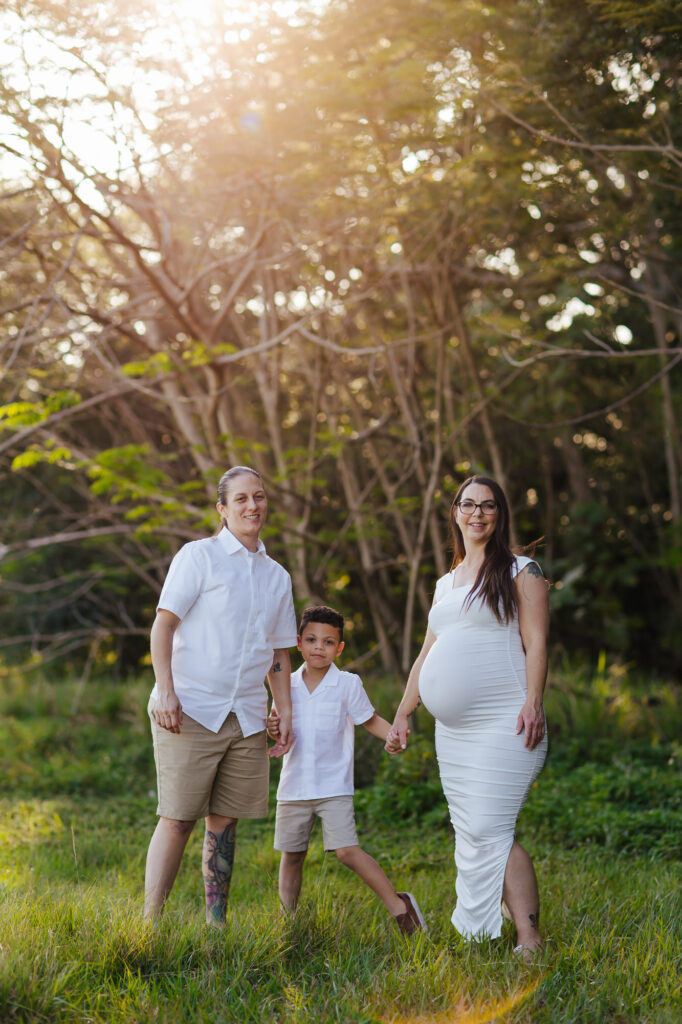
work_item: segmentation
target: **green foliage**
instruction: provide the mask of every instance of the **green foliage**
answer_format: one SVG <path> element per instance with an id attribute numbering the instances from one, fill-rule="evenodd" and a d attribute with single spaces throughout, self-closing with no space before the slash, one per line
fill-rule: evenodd
<path id="1" fill-rule="evenodd" d="M 652 858 L 674 860 L 682 856 L 682 774 L 680 770 L 682 723 L 682 697 L 678 688 L 670 684 L 644 682 L 614 665 L 607 671 L 603 661 L 592 679 L 589 671 L 564 666 L 546 699 L 551 749 L 544 770 L 532 788 L 519 824 L 522 840 L 546 847 L 557 843 L 567 849 L 592 843 L 617 853 L 635 853 Z M 383 820 L 417 821 L 448 828 L 448 813 L 439 780 L 433 740 L 421 731 L 411 738 L 405 754 L 381 761 L 371 786 L 357 793 L 358 805 L 368 817 Z"/>
<path id="2" fill-rule="evenodd" d="M 316 831 L 305 864 L 301 904 L 294 920 L 281 913 L 277 898 L 278 855 L 272 846 L 273 812 L 266 822 L 241 821 L 227 927 L 221 931 L 203 925 L 200 828 L 191 837 L 164 918 L 156 928 L 144 924 L 141 915 L 145 851 L 154 826 L 153 766 L 144 708 L 148 682 L 91 684 L 82 692 L 79 716 L 69 715 L 77 684 L 25 680 L 15 673 L 0 693 L 0 718 L 11 726 L 2 734 L 0 779 L 15 759 L 21 768 L 0 794 L 0 1019 L 19 1022 L 121 1024 L 152 1021 L 275 1024 L 379 1024 L 385 1022 L 509 1020 L 519 1024 L 676 1024 L 679 1013 L 679 966 L 682 953 L 682 875 L 679 859 L 651 861 L 651 851 L 620 853 L 596 836 L 571 837 L 563 824 L 568 809 L 583 801 L 614 805 L 612 827 L 629 827 L 628 808 L 644 811 L 671 782 L 656 751 L 647 755 L 657 789 L 634 764 L 617 779 L 605 763 L 564 768 L 563 779 L 548 765 L 524 812 L 524 842 L 533 855 L 542 898 L 547 951 L 531 969 L 512 953 L 515 935 L 507 924 L 499 941 L 466 944 L 456 936 L 449 921 L 455 895 L 451 837 L 428 812 L 413 820 L 403 805 L 396 811 L 382 793 L 375 808 L 358 799 L 361 845 L 377 859 L 397 888 L 415 892 L 429 924 L 429 938 L 401 939 L 377 898 L 323 849 Z M 401 772 L 401 789 L 429 787 L 431 774 L 422 762 L 430 741 L 421 732 L 410 756 L 384 760 Z M 393 698 L 396 682 L 386 679 L 370 685 L 379 704 Z M 584 676 L 566 671 L 566 684 L 587 686 Z M 543 827 L 550 819 L 562 826 L 556 835 Z M 107 764 L 108 773 L 90 772 L 97 761 Z M 561 734 L 551 757 L 561 756 Z M 66 748 L 67 757 L 55 759 L 56 748 Z M 133 748 L 144 751 L 144 761 L 134 759 Z"/>
<path id="3" fill-rule="evenodd" d="M 23 723 L 10 720 L 0 724 L 0 770 L 2 774 L 0 793 L 21 791 L 41 796 L 57 791 L 65 794 L 100 795 L 126 793 L 138 789 L 150 775 L 150 753 L 142 729 L 131 730 L 130 723 L 111 725 L 111 745 L 102 750 L 101 727 L 72 717 L 61 719 L 56 723 L 49 721 Z"/>
<path id="4" fill-rule="evenodd" d="M 71 389 L 53 391 L 47 396 L 43 405 L 45 415 L 48 416 L 63 410 L 75 407 L 79 405 L 82 399 L 79 392 Z"/>
<path id="5" fill-rule="evenodd" d="M 405 752 L 390 759 L 384 757 L 371 787 L 358 792 L 356 798 L 358 807 L 369 819 L 413 822 L 421 822 L 426 826 L 445 827 L 449 820 L 447 807 L 440 782 L 433 741 L 421 734 L 412 737 Z"/>
<path id="6" fill-rule="evenodd" d="M 550 570 L 559 583 L 550 591 L 550 602 L 555 621 L 561 622 L 562 643 L 570 650 L 579 638 L 589 638 L 594 648 L 604 647 L 610 651 L 627 651 L 629 641 L 644 624 L 642 609 L 636 593 L 641 586 L 642 574 L 645 568 L 640 547 L 624 546 L 611 511 L 607 505 L 595 503 L 574 506 L 563 529 L 567 541 L 566 554 L 554 562 Z"/>
<path id="7" fill-rule="evenodd" d="M 139 684 L 133 686 L 93 680 L 76 714 L 71 711 L 78 688 L 72 684 L 25 683 L 16 675 L 4 679 L 3 713 L 0 722 L 0 794 L 22 793 L 27 796 L 46 797 L 54 793 L 92 797 L 147 792 L 153 777 L 153 760 L 148 741 L 148 724 L 143 710 L 144 690 Z M 102 722 L 107 722 L 107 739 L 103 739 Z"/>
<path id="8" fill-rule="evenodd" d="M 609 764 L 591 762 L 570 768 L 559 759 L 551 760 L 532 792 L 523 815 L 523 837 L 537 844 L 560 844 L 565 850 L 593 843 L 612 851 L 646 856 L 654 860 L 664 859 L 677 860 L 682 856 L 682 786 L 680 767 L 681 749 L 674 753 L 668 749 L 652 753 L 651 748 L 626 748 L 621 754 L 613 753 Z"/>
<path id="9" fill-rule="evenodd" d="M 35 403 L 23 401 L 21 402 L 14 402 L 0 407 L 0 426 L 4 429 L 14 429 L 35 424 L 41 420 L 42 416 L 40 407 Z"/>
<path id="10" fill-rule="evenodd" d="M 415 829 L 403 828 L 400 839 L 410 887 L 417 891 L 431 928 L 431 941 L 403 941 L 394 933 L 383 911 L 350 873 L 339 871 L 317 847 L 308 856 L 302 905 L 295 921 L 288 921 L 277 909 L 273 860 L 266 854 L 269 837 L 250 835 L 241 845 L 232 888 L 232 914 L 224 932 L 206 928 L 200 922 L 198 850 L 194 843 L 185 855 L 191 863 L 178 880 L 165 921 L 156 930 L 144 928 L 139 917 L 140 832 L 123 825 L 130 846 L 118 850 L 118 864 L 101 867 L 98 881 L 78 882 L 74 867 L 70 877 L 56 878 L 41 864 L 41 882 L 52 881 L 49 889 L 24 885 L 3 892 L 2 909 L 7 946 L 0 969 L 0 1014 L 6 1020 L 125 1022 L 154 1020 L 184 1022 L 202 1021 L 301 1024 L 305 1022 L 365 1024 L 393 1021 L 472 1021 L 503 1019 L 522 1024 L 601 1024 L 605 1021 L 674 1024 L 676 1017 L 676 966 L 680 955 L 678 871 L 662 868 L 656 876 L 641 862 L 556 856 L 537 863 L 553 942 L 537 969 L 528 970 L 512 955 L 510 933 L 497 943 L 464 945 L 456 940 L 448 919 L 453 897 L 450 858 L 441 854 L 428 868 L 414 870 L 411 861 L 419 862 L 424 836 Z M 117 826 L 113 814 L 108 829 L 97 819 L 102 846 Z M 393 857 L 383 862 L 389 871 L 401 870 Z M 377 826 L 368 841 L 387 836 Z"/>
<path id="11" fill-rule="evenodd" d="M 659 669 L 682 666 L 680 545 L 679 348 L 680 153 L 679 18 L 673 3 L 534 0 L 508 2 L 369 0 L 300 5 L 292 21 L 274 5 L 223 4 L 164 18 L 153 3 L 25 4 L 9 0 L 0 17 L 6 56 L 0 83 L 13 149 L 0 226 L 11 243 L 0 254 L 1 327 L 8 354 L 2 384 L 0 471 L 13 469 L 3 488 L 3 633 L 19 658 L 88 657 L 94 642 L 108 629 L 125 667 L 140 660 L 140 640 L 170 558 L 180 543 L 212 531 L 214 483 L 228 464 L 253 462 L 264 472 L 272 503 L 267 547 L 294 575 L 297 600 L 342 598 L 355 623 L 358 646 L 389 670 L 406 660 L 402 640 L 422 633 L 435 578 L 447 561 L 447 515 L 454 488 L 474 468 L 505 476 L 520 543 L 543 535 L 554 606 L 553 637 L 566 650 L 594 655 L 603 648 Z M 85 148 L 64 134 L 86 111 L 110 143 Z M 27 88 L 22 62 L 38 36 L 44 39 L 39 88 Z M 78 566 L 78 586 L 51 590 Z M 98 540 L 67 542 L 90 529 Z"/>
<path id="12" fill-rule="evenodd" d="M 101 451 L 88 467 L 88 474 L 92 481 L 91 488 L 94 494 L 108 494 L 115 503 L 128 499 L 138 499 L 149 493 L 156 493 L 167 480 L 167 475 L 150 458 L 150 448 L 148 444 L 129 444 Z"/>
<path id="13" fill-rule="evenodd" d="M 120 369 L 121 373 L 129 377 L 155 377 L 160 374 L 171 372 L 173 366 L 172 361 L 167 353 L 155 353 L 147 359 L 128 362 L 122 365 Z"/>
<path id="14" fill-rule="evenodd" d="M 81 396 L 77 391 L 69 389 L 51 391 L 43 402 L 31 402 L 23 401 L 10 403 L 0 407 L 0 427 L 10 430 L 34 425 L 60 411 L 78 406 L 81 401 Z"/>

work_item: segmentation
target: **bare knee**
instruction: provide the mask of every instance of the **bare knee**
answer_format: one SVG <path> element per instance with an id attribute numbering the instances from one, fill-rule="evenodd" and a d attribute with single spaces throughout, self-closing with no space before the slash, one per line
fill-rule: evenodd
<path id="1" fill-rule="evenodd" d="M 287 867 L 297 867 L 302 866 L 307 854 L 307 850 L 301 851 L 283 851 L 281 860 L 283 865 Z"/>
<path id="2" fill-rule="evenodd" d="M 181 820 L 162 817 L 159 820 L 165 830 L 176 836 L 187 838 L 191 833 L 197 820 Z"/>
<path id="3" fill-rule="evenodd" d="M 526 872 L 533 869 L 531 859 L 525 848 L 520 845 L 518 841 L 514 840 L 508 857 L 505 875 L 512 875 L 519 872 Z"/>
<path id="4" fill-rule="evenodd" d="M 357 854 L 360 848 L 357 845 L 355 846 L 342 847 L 335 850 L 336 855 L 339 860 L 344 866 L 351 867 L 355 864 L 357 858 Z"/>
<path id="5" fill-rule="evenodd" d="M 219 834 L 225 831 L 228 826 L 237 823 L 237 819 L 215 814 L 208 814 L 205 820 L 205 824 L 206 830 L 216 834 Z"/>

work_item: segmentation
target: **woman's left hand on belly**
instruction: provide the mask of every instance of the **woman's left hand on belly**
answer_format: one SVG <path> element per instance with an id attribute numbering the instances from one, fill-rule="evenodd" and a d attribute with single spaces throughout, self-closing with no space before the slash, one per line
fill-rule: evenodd
<path id="1" fill-rule="evenodd" d="M 541 741 L 545 734 L 545 720 L 543 704 L 527 700 L 520 711 L 517 721 L 516 732 L 517 736 L 523 731 L 525 735 L 525 747 L 532 751 Z"/>

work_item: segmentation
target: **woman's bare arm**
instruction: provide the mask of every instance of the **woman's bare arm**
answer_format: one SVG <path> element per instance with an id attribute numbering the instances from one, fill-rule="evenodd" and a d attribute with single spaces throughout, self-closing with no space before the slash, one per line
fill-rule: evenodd
<path id="1" fill-rule="evenodd" d="M 526 658 L 527 697 L 517 721 L 517 733 L 525 732 L 525 747 L 533 750 L 545 735 L 545 720 L 543 704 L 543 695 L 547 676 L 548 662 L 549 605 L 547 583 L 536 563 L 532 562 L 516 577 L 515 582 L 519 613 L 519 627 Z"/>
<path id="2" fill-rule="evenodd" d="M 397 710 L 388 740 L 394 737 L 398 739 L 402 749 L 405 749 L 409 732 L 408 723 L 408 717 L 417 707 L 421 702 L 419 696 L 419 678 L 424 661 L 437 638 L 429 626 L 427 631 L 421 650 L 410 671 L 402 700 Z"/>

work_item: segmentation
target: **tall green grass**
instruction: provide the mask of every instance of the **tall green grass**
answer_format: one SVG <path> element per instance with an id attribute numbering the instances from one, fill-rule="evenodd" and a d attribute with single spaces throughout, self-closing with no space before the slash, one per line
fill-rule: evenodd
<path id="1" fill-rule="evenodd" d="M 673 1024 L 682 1019 L 682 870 L 672 836 L 680 822 L 679 748 L 673 734 L 679 704 L 675 688 L 623 676 L 605 668 L 593 674 L 565 668 L 547 699 L 554 731 L 551 755 L 519 823 L 522 839 L 534 855 L 542 895 L 547 951 L 535 967 L 528 967 L 512 954 L 513 933 L 507 924 L 501 941 L 464 944 L 448 923 L 454 900 L 453 848 L 433 757 L 428 720 L 421 722 L 418 740 L 403 759 L 375 758 L 371 771 L 358 744 L 369 785 L 358 794 L 358 823 L 362 845 L 377 858 L 397 886 L 415 892 L 430 924 L 430 935 L 401 939 L 372 893 L 313 841 L 306 864 L 301 908 L 293 921 L 281 914 L 276 891 L 278 856 L 272 847 L 273 811 L 265 822 L 241 822 L 228 926 L 220 931 L 203 925 L 199 827 L 191 839 L 165 918 L 155 929 L 141 921 L 142 878 L 147 843 L 155 822 L 154 774 L 145 711 L 147 685 L 91 682 L 74 717 L 70 685 L 12 679 L 0 706 L 0 1022 L 47 1022 L 405 1022 L 470 1024 L 495 1021 L 571 1024 Z M 367 684 L 380 711 L 388 715 L 399 687 L 393 680 Z M 666 820 L 661 828 L 649 816 L 658 811 Z"/>

